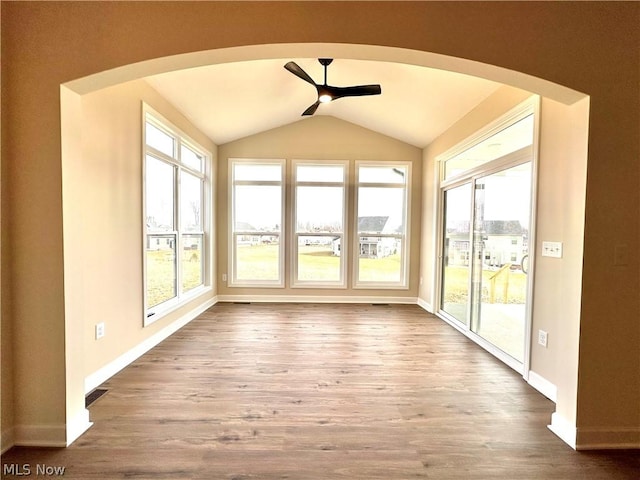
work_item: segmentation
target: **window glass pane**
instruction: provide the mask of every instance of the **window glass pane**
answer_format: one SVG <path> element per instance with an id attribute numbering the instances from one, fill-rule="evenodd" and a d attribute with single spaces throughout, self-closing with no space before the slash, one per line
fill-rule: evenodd
<path id="1" fill-rule="evenodd" d="M 177 271 L 176 260 L 176 239 L 175 235 L 148 235 L 146 249 L 146 282 L 147 304 L 148 308 L 153 307 L 176 296 Z"/>
<path id="2" fill-rule="evenodd" d="M 401 282 L 402 264 L 402 244 L 401 240 L 397 238 L 365 236 L 359 236 L 359 263 L 358 267 L 359 281 L 366 282 L 396 283 Z"/>
<path id="3" fill-rule="evenodd" d="M 313 187 L 305 186 L 303 187 L 297 187 L 296 210 L 296 227 L 298 232 L 342 232 L 343 226 L 343 187 Z"/>
<path id="4" fill-rule="evenodd" d="M 390 188 L 360 187 L 358 190 L 358 232 L 385 233 L 404 233 L 404 204 L 405 192 L 404 188 Z"/>
<path id="5" fill-rule="evenodd" d="M 175 168 L 171 165 L 159 160 L 147 154 L 146 159 L 146 175 L 145 182 L 146 194 L 145 198 L 146 204 L 146 217 L 147 229 L 150 231 L 174 231 L 174 208 Z"/>
<path id="6" fill-rule="evenodd" d="M 406 182 L 406 167 L 376 166 L 364 166 L 359 168 L 359 183 L 380 183 L 403 184 Z"/>
<path id="7" fill-rule="evenodd" d="M 169 135 L 152 124 L 146 121 L 145 136 L 147 145 L 148 145 L 173 158 L 175 154 L 175 147 L 174 149 L 175 142 L 174 138 Z"/>
<path id="8" fill-rule="evenodd" d="M 186 232 L 194 232 L 203 230 L 202 220 L 203 194 L 203 181 L 199 178 L 184 171 L 181 172 L 181 181 L 180 198 L 181 218 L 180 218 L 182 230 Z"/>
<path id="9" fill-rule="evenodd" d="M 312 165 L 297 165 L 296 180 L 302 182 L 344 182 L 344 167 L 341 165 L 330 165 L 326 166 Z"/>
<path id="10" fill-rule="evenodd" d="M 534 114 L 528 116 L 466 150 L 445 162 L 445 179 L 463 172 L 504 156 L 532 144 L 534 131 Z"/>
<path id="11" fill-rule="evenodd" d="M 235 231 L 280 231 L 281 226 L 282 192 L 281 186 L 235 185 L 234 206 L 235 211 L 234 220 Z"/>
<path id="12" fill-rule="evenodd" d="M 238 163 L 234 165 L 234 181 L 282 181 L 282 166 L 279 164 L 250 164 Z"/>
<path id="13" fill-rule="evenodd" d="M 181 144 L 181 160 L 182 164 L 190 168 L 198 171 L 203 173 L 203 157 L 195 152 L 191 149 Z"/>
<path id="14" fill-rule="evenodd" d="M 182 236 L 182 243 L 183 247 L 182 258 L 182 291 L 185 292 L 203 284 L 203 234 L 190 234 Z"/>
<path id="15" fill-rule="evenodd" d="M 265 235 L 257 232 L 254 234 L 241 234 L 235 235 L 236 272 L 235 273 L 236 280 L 241 281 L 279 281 L 279 235 Z"/>
<path id="16" fill-rule="evenodd" d="M 334 235 L 336 236 L 298 236 L 298 246 L 297 279 L 303 281 L 332 282 L 340 282 L 341 263 L 340 258 L 342 236 Z"/>

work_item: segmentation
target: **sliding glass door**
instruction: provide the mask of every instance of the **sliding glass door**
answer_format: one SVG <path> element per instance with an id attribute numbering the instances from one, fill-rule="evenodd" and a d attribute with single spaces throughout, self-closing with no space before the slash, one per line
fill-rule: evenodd
<path id="1" fill-rule="evenodd" d="M 443 224 L 440 310 L 450 319 L 465 329 L 479 336 L 520 363 L 524 360 L 526 313 L 528 287 L 527 266 L 529 243 L 531 200 L 531 162 L 527 161 L 487 175 L 477 175 L 462 183 L 443 190 Z"/>
<path id="2" fill-rule="evenodd" d="M 471 288 L 472 304 L 470 320 L 471 330 L 522 364 L 524 357 L 527 293 L 527 281 L 526 264 L 529 246 L 531 183 L 531 161 L 474 180 L 474 186 L 473 255 Z"/>
<path id="3" fill-rule="evenodd" d="M 437 158 L 440 166 L 440 195 L 441 205 L 438 314 L 469 337 L 493 353 L 515 369 L 525 371 L 528 367 L 526 342 L 529 337 L 528 308 L 529 297 L 532 287 L 529 269 L 530 244 L 536 137 L 536 119 L 540 99 L 535 95 Z"/>

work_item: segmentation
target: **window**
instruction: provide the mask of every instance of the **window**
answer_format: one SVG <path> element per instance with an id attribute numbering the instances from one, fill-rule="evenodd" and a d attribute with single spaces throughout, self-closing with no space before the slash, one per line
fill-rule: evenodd
<path id="1" fill-rule="evenodd" d="M 284 243 L 282 239 L 284 210 L 283 205 L 284 200 L 283 189 L 284 161 L 232 160 L 230 164 L 231 192 L 231 246 L 230 267 L 231 275 L 230 286 L 269 286 L 278 287 L 283 286 L 283 251 Z"/>
<path id="2" fill-rule="evenodd" d="M 229 287 L 267 287 L 282 288 L 286 285 L 296 288 L 347 288 L 347 265 L 354 272 L 349 286 L 355 288 L 408 289 L 408 238 L 410 162 L 375 162 L 295 160 L 287 170 L 285 160 L 231 159 L 229 165 L 230 212 L 229 247 Z M 348 181 L 350 167 L 356 170 L 356 182 Z M 348 208 L 347 198 L 356 198 L 355 207 Z M 292 222 L 285 229 L 285 218 Z M 288 263 L 285 277 L 285 259 Z"/>
<path id="3" fill-rule="evenodd" d="M 357 257 L 355 264 L 355 287 L 407 287 L 407 247 L 408 191 L 410 168 L 409 163 L 377 164 L 357 163 L 357 212 L 355 250 Z"/>
<path id="4" fill-rule="evenodd" d="M 533 138 L 534 115 L 532 113 L 514 122 L 508 124 L 497 131 L 491 131 L 490 135 L 471 146 L 465 145 L 463 151 L 447 159 L 444 165 L 444 179 L 449 179 L 469 170 L 475 168 L 519 150 L 532 144 Z"/>
<path id="5" fill-rule="evenodd" d="M 144 185 L 145 239 L 145 302 L 146 316 L 145 325 L 154 321 L 160 311 L 174 307 L 207 283 L 206 273 L 207 257 L 205 220 L 208 212 L 206 199 L 209 198 L 207 172 L 208 156 L 204 149 L 190 140 L 149 108 L 145 107 L 144 122 Z"/>
<path id="6" fill-rule="evenodd" d="M 293 286 L 345 287 L 345 256 L 343 246 L 345 242 L 345 196 L 346 162 L 338 163 L 319 163 L 298 162 L 294 163 L 295 204 L 295 225 L 293 247 Z"/>

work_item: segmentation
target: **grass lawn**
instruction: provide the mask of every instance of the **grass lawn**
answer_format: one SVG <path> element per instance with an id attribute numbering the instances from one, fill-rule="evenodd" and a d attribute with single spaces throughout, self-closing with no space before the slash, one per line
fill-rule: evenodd
<path id="1" fill-rule="evenodd" d="M 468 298 L 468 277 L 470 270 L 466 267 L 449 266 L 445 268 L 444 295 L 444 301 L 447 303 L 465 303 Z M 506 276 L 505 274 L 500 275 L 497 279 L 495 290 L 496 294 L 495 298 L 497 303 L 524 304 L 526 299 L 527 279 L 527 275 L 520 271 L 511 271 L 509 274 L 509 283 L 507 301 L 505 302 L 503 296 L 503 287 Z M 483 270 L 482 275 L 482 302 L 489 302 L 490 277 L 496 272 L 491 270 Z"/>
<path id="2" fill-rule="evenodd" d="M 277 280 L 278 266 L 278 245 L 269 244 L 267 245 L 239 245 L 237 251 L 237 273 L 238 279 L 247 280 Z M 335 281 L 339 280 L 340 270 L 340 257 L 334 255 L 329 245 L 300 245 L 298 251 L 298 274 L 300 280 Z M 400 255 L 394 255 L 380 259 L 359 258 L 360 280 L 365 281 L 391 282 L 400 280 Z"/>
<path id="3" fill-rule="evenodd" d="M 172 298 L 176 296 L 176 289 L 175 291 L 176 280 L 175 251 L 170 249 L 164 249 L 160 250 L 146 250 L 147 264 L 147 303 L 148 307 L 152 307 Z M 201 252 L 198 250 L 184 250 L 182 257 L 182 267 L 183 273 L 182 290 L 186 292 L 191 289 L 202 284 Z"/>

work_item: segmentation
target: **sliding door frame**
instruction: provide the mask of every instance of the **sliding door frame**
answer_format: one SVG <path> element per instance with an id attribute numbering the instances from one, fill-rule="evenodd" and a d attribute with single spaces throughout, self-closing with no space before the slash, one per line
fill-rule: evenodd
<path id="1" fill-rule="evenodd" d="M 435 205 L 435 212 L 437 217 L 436 240 L 436 267 L 434 271 L 434 283 L 435 287 L 434 304 L 435 314 L 510 367 L 522 375 L 525 380 L 529 378 L 532 328 L 532 309 L 535 271 L 536 236 L 538 159 L 539 147 L 540 97 L 534 95 L 467 139 L 437 157 L 437 193 Z M 471 221 L 475 210 L 475 187 L 477 180 L 503 170 L 523 164 L 531 161 L 531 194 L 529 232 L 529 271 L 527 275 L 527 299 L 525 313 L 525 331 L 523 363 L 518 361 L 482 337 L 471 330 L 472 319 L 470 317 L 473 299 L 471 297 L 472 272 L 470 272 L 468 283 L 470 296 L 467 311 L 467 323 L 462 323 L 444 311 L 442 298 L 443 288 L 444 234 L 444 199 L 445 191 L 470 183 L 472 192 L 470 205 Z M 446 160 L 469 148 L 508 126 L 524 118 L 533 113 L 533 139 L 531 145 L 444 180 L 444 170 Z M 470 227 L 470 245 L 473 255 L 472 230 Z"/>

